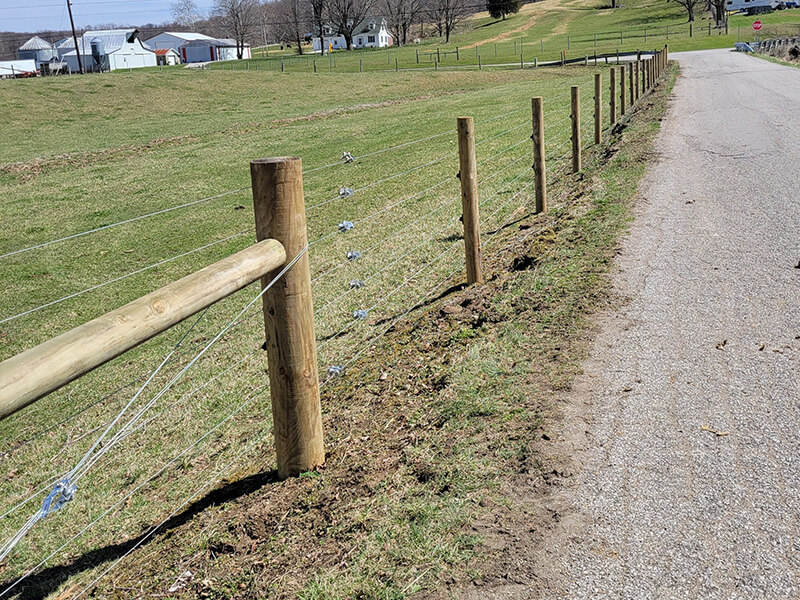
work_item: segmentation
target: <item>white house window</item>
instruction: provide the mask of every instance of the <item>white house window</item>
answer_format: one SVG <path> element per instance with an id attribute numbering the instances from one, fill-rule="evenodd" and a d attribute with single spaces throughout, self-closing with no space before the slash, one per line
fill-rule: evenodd
<path id="1" fill-rule="evenodd" d="M 368 43 L 375 43 L 375 37 L 374 35 L 370 35 L 369 37 L 368 35 Z"/>
<path id="2" fill-rule="evenodd" d="M 361 38 L 359 37 L 357 41 L 358 44 L 361 45 L 363 44 L 363 38 Z"/>

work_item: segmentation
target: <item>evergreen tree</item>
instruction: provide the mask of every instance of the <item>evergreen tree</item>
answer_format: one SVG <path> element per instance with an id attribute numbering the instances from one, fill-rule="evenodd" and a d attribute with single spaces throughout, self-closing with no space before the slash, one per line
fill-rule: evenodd
<path id="1" fill-rule="evenodd" d="M 520 11 L 521 5 L 521 0 L 487 0 L 487 10 L 492 18 L 502 18 L 504 21 L 508 14 L 514 14 Z"/>

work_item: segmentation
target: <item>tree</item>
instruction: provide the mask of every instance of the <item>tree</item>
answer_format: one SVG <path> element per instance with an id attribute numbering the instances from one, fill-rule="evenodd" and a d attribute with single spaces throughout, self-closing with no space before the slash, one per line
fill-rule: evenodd
<path id="1" fill-rule="evenodd" d="M 176 24 L 194 31 L 197 22 L 203 18 L 194 1 L 192 0 L 180 0 L 170 5 L 172 18 Z"/>
<path id="2" fill-rule="evenodd" d="M 328 0 L 310 0 L 312 12 L 312 19 L 313 31 L 318 37 L 320 45 L 320 52 L 323 56 L 325 52 L 324 37 L 324 31 L 325 23 L 328 13 Z"/>
<path id="3" fill-rule="evenodd" d="M 396 44 L 400 46 L 407 44 L 410 28 L 416 21 L 423 7 L 423 0 L 382 0 L 382 7 L 386 16 L 388 27 L 393 37 Z"/>
<path id="4" fill-rule="evenodd" d="M 351 50 L 353 36 L 355 31 L 369 14 L 374 4 L 375 0 L 328 0 L 328 15 L 333 26 L 337 31 L 338 34 L 344 37 L 347 50 Z"/>
<path id="5" fill-rule="evenodd" d="M 429 0 L 430 3 L 427 11 L 431 18 L 433 25 L 439 36 L 445 36 L 445 43 L 449 43 L 451 34 L 458 23 L 465 19 L 470 13 L 469 7 L 471 0 Z"/>
<path id="6" fill-rule="evenodd" d="M 702 1 L 700 0 L 667 0 L 673 2 L 674 2 L 682 6 L 687 11 L 689 23 L 694 21 L 694 10 L 697 5 Z"/>
<path id="7" fill-rule="evenodd" d="M 219 20 L 220 26 L 236 41 L 237 59 L 243 59 L 244 48 L 253 31 L 257 29 L 259 24 L 258 6 L 255 0 L 214 0 L 212 14 Z"/>
<path id="8" fill-rule="evenodd" d="M 303 53 L 302 44 L 312 22 L 311 8 L 306 0 L 276 0 L 264 7 L 270 9 L 267 15 L 272 22 L 276 23 L 274 31 L 281 41 L 290 41 L 296 44 L 299 55 Z"/>
<path id="9" fill-rule="evenodd" d="M 711 0 L 711 11 L 715 21 L 715 26 L 719 28 L 724 27 L 727 21 L 727 9 L 726 0 Z"/>
<path id="10" fill-rule="evenodd" d="M 487 0 L 487 9 L 491 17 L 496 19 L 501 17 L 504 21 L 507 15 L 518 13 L 521 7 L 521 0 Z"/>

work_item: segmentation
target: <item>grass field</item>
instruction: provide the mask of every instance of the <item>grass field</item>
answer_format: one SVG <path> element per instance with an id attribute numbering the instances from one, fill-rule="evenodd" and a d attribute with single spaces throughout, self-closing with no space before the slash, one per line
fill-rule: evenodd
<path id="1" fill-rule="evenodd" d="M 427 482 L 423 465 L 441 460 L 426 442 L 430 415 L 416 402 L 437 386 L 434 369 L 379 341 L 410 310 L 463 282 L 454 118 L 469 114 L 476 119 L 482 219 L 488 249 L 502 254 L 505 225 L 531 215 L 530 97 L 544 95 L 549 176 L 556 186 L 565 180 L 570 85 L 583 87 L 583 114 L 590 114 L 592 69 L 570 69 L 370 73 L 362 79 L 343 72 L 316 78 L 300 72 L 147 70 L 141 72 L 1 82 L 0 122 L 6 135 L 0 151 L 1 225 L 0 262 L 0 276 L 6 284 L 0 316 L 1 360 L 247 246 L 253 240 L 248 161 L 263 156 L 298 155 L 304 160 L 316 321 L 326 424 L 331 429 L 330 472 L 272 487 L 315 508 L 315 494 L 353 494 L 360 486 L 325 487 L 335 465 L 349 464 L 347 439 L 366 443 L 348 419 L 369 429 L 370 404 L 343 405 L 351 386 L 368 395 L 395 365 L 407 379 L 388 377 L 395 393 L 374 394 L 400 415 L 406 400 L 412 441 L 403 448 L 400 472 L 388 471 L 390 478 L 417 477 L 417 487 L 392 505 L 392 481 L 371 482 L 369 504 L 345 504 L 326 534 L 365 544 L 340 570 L 311 572 L 304 581 L 258 581 L 256 590 L 302 590 L 305 598 L 341 597 L 357 587 L 372 597 L 402 597 L 435 580 L 434 574 L 469 557 L 476 542 L 461 530 L 489 480 L 471 474 L 456 477 L 460 461 L 478 467 L 491 459 L 454 434 L 458 454 L 449 456 L 453 475 L 447 494 Z M 203 497 L 220 479 L 266 483 L 273 464 L 261 316 L 255 307 L 155 404 L 143 425 L 106 456 L 80 485 L 75 500 L 37 526 L 0 568 L 0 578 L 5 585 L 46 557 L 45 570 L 17 590 L 24 599 L 82 590 L 141 540 L 138 536 L 182 507 L 187 498 Z M 184 324 L 130 352 L 0 424 L 0 453 L 5 484 L 0 491 L 0 538 L 5 539 L 39 506 L 52 481 L 77 461 L 168 352 L 180 342 L 175 355 L 133 406 L 143 406 L 258 293 L 253 285 Z M 507 356 L 471 344 L 482 336 L 472 322 L 444 332 L 461 356 L 447 386 L 455 395 L 437 409 L 455 427 L 464 418 L 495 416 L 502 423 L 525 417 L 525 436 L 532 435 L 540 408 L 534 396 L 525 412 L 515 410 L 513 389 L 474 385 L 475 377 L 488 383 L 508 369 Z M 231 532 L 217 521 L 156 548 L 157 553 L 176 543 L 175 558 L 222 553 Z M 17 250 L 204 198 L 193 205 L 24 252 Z M 273 531 L 260 556 L 292 560 L 296 541 Z M 149 588 L 173 577 L 174 564 L 160 573 L 161 557 L 147 562 L 136 552 L 136 568 L 147 575 Z M 542 314 L 564 331 L 573 331 L 577 298 Z M 387 548 L 410 555 L 398 573 L 382 574 Z M 215 594 L 226 598 L 248 584 L 237 575 L 223 585 L 216 574 Z M 482 29 L 483 40 L 512 32 L 517 25 L 512 20 Z M 642 166 L 637 162 L 627 171 L 620 202 L 629 195 Z M 550 268 L 562 291 L 569 278 L 555 252 Z M 114 580 L 99 596 L 130 596 L 130 589 Z M 327 367 L 347 365 L 347 377 L 328 381 Z M 579 216 L 568 203 L 554 212 L 570 222 Z M 584 145 L 591 151 L 591 120 L 583 122 Z M 336 225 L 345 219 L 357 223 L 353 230 L 340 235 Z M 351 165 L 338 160 L 344 150 L 360 158 Z M 283 508 L 275 505 L 257 518 L 273 519 Z M 352 319 L 355 309 L 369 309 L 367 320 Z M 353 197 L 339 198 L 342 186 L 357 190 Z M 356 263 L 344 258 L 353 249 L 363 253 Z M 613 232 L 625 220 L 616 206 Z M 367 283 L 360 291 L 349 290 L 354 278 Z M 547 278 L 538 282 L 544 292 L 557 284 Z M 477 27 L 463 39 L 478 41 Z"/>

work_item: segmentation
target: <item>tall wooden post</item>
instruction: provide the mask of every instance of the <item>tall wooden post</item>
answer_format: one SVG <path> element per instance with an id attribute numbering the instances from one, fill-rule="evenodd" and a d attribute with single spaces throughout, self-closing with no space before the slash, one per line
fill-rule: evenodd
<path id="1" fill-rule="evenodd" d="M 477 180 L 477 172 L 475 150 L 475 135 L 473 117 L 458 117 L 457 122 L 461 194 L 462 202 L 462 213 L 464 232 L 467 280 L 469 284 L 483 283 L 481 251 L 479 207 Z"/>
<path id="2" fill-rule="evenodd" d="M 278 473 L 282 477 L 289 477 L 323 464 L 325 460 L 321 414 L 309 258 L 307 250 L 284 276 L 263 295 L 263 304 L 275 443 Z M 257 240 L 276 239 L 284 246 L 288 262 L 292 260 L 307 247 L 307 236 L 301 158 L 279 157 L 251 161 L 251 172 Z M 272 272 L 262 279 L 262 286 L 266 285 L 278 272 Z"/>
<path id="3" fill-rule="evenodd" d="M 615 125 L 617 120 L 616 115 L 616 102 L 617 98 L 616 79 L 616 73 L 617 73 L 615 68 L 611 68 L 610 71 L 610 121 L 610 125 Z"/>
<path id="4" fill-rule="evenodd" d="M 620 111 L 620 117 L 624 116 L 627 112 L 626 103 L 626 88 L 625 65 L 619 67 L 619 89 Z"/>
<path id="5" fill-rule="evenodd" d="M 635 103 L 635 94 L 634 71 L 634 63 L 632 62 L 628 64 L 629 82 L 630 102 L 631 108 Z"/>
<path id="6" fill-rule="evenodd" d="M 595 144 L 600 144 L 602 140 L 602 77 L 601 73 L 595 73 L 594 80 L 594 140 Z"/>
<path id="7" fill-rule="evenodd" d="M 535 191 L 536 213 L 542 213 L 547 211 L 546 176 L 545 153 L 545 141 L 543 106 L 543 97 L 534 97 L 532 100 L 532 134 L 534 161 L 533 166 L 535 181 Z"/>
<path id="8" fill-rule="evenodd" d="M 638 100 L 640 96 L 640 81 L 641 61 L 637 60 L 635 64 L 635 100 Z"/>
<path id="9" fill-rule="evenodd" d="M 572 152 L 572 159 L 573 173 L 578 173 L 581 169 L 581 132 L 580 127 L 581 123 L 580 106 L 580 90 L 579 86 L 571 86 L 571 130 Z"/>

